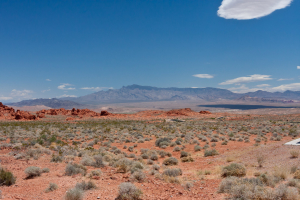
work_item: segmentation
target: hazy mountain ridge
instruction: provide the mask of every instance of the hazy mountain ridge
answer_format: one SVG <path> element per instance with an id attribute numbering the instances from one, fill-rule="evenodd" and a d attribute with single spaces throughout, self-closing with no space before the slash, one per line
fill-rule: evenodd
<path id="1" fill-rule="evenodd" d="M 27 106 L 44 105 L 53 108 L 61 108 L 70 109 L 74 107 L 77 108 L 83 108 L 87 105 L 98 105 L 102 103 L 117 103 L 140 102 L 170 101 L 183 100 L 195 100 L 195 101 L 199 100 L 210 101 L 210 102 L 224 100 L 236 100 L 241 102 L 276 103 L 292 103 L 296 100 L 300 100 L 300 91 L 296 91 L 274 92 L 275 93 L 260 90 L 255 92 L 250 92 L 242 94 L 238 93 L 234 93 L 225 89 L 207 87 L 209 88 L 177 88 L 173 87 L 169 88 L 161 88 L 149 86 L 142 86 L 133 84 L 135 85 L 125 86 L 119 89 L 112 89 L 105 91 L 101 91 L 75 98 L 70 97 L 58 99 L 55 98 L 51 99 L 42 99 L 26 100 L 16 103 L 11 103 L 7 105 L 22 107 L 20 106 Z"/>
<path id="2" fill-rule="evenodd" d="M 115 103 L 141 101 L 162 101 L 185 100 L 207 100 L 230 99 L 235 99 L 241 97 L 241 94 L 236 94 L 230 91 L 225 89 L 213 88 L 160 88 L 148 86 L 130 85 L 131 86 L 126 86 L 119 89 L 110 90 L 106 91 L 101 91 L 97 92 L 84 96 L 76 98 L 72 98 L 72 102 L 73 101 L 84 104 L 85 103 L 95 104 L 100 103 Z"/>

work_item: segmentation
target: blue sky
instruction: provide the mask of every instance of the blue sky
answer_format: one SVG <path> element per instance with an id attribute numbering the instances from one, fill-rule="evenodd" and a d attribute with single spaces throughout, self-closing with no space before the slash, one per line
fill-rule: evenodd
<path id="1" fill-rule="evenodd" d="M 138 0 L 66 1 L 19 1 L 1 0 L 0 8 L 0 101 L 7 102 L 33 98 L 47 98 L 67 96 L 80 96 L 104 89 L 113 88 L 134 84 L 162 87 L 215 87 L 229 89 L 235 92 L 246 92 L 260 89 L 270 91 L 300 90 L 300 81 L 299 77 L 300 69 L 300 0 L 259 0 L 255 1 L 241 0 L 237 1 L 225 0 L 191 0 L 187 1 L 181 0 Z"/>

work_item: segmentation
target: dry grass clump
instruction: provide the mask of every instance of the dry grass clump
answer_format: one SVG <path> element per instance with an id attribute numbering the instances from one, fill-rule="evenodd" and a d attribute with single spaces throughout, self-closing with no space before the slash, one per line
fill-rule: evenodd
<path id="1" fill-rule="evenodd" d="M 258 164 L 259 167 L 263 167 L 264 162 L 265 164 L 266 157 L 263 155 L 259 155 L 256 157 Z"/>
<path id="2" fill-rule="evenodd" d="M 140 171 L 136 171 L 131 175 L 130 179 L 131 177 L 131 180 L 140 182 L 144 182 L 144 181 L 146 178 L 146 176 L 144 172 Z"/>
<path id="3" fill-rule="evenodd" d="M 282 184 L 277 187 L 278 188 L 273 189 L 266 187 L 266 185 L 258 178 L 254 178 L 250 179 L 246 178 L 229 177 L 227 178 L 222 180 L 218 190 L 219 193 L 225 193 L 229 194 L 231 199 L 237 200 L 242 199 L 247 199 L 276 200 L 295 200 L 299 199 L 299 195 L 297 189 L 293 187 L 289 187 L 286 185 Z"/>
<path id="4" fill-rule="evenodd" d="M 222 177 L 234 176 L 238 177 L 242 177 L 246 175 L 246 169 L 243 165 L 235 163 L 231 163 L 230 165 L 223 167 L 221 174 Z"/>

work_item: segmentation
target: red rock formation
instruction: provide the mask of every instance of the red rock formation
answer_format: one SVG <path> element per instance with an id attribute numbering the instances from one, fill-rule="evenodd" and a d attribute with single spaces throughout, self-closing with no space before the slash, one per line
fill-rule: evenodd
<path id="1" fill-rule="evenodd" d="M 179 109 L 171 110 L 165 113 L 169 116 L 176 116 L 181 115 L 188 116 L 193 113 L 195 112 L 193 111 L 189 108 L 185 108 L 183 109 Z"/>
<path id="2" fill-rule="evenodd" d="M 198 113 L 203 114 L 213 114 L 209 111 L 201 111 Z"/>
<path id="3" fill-rule="evenodd" d="M 34 115 L 33 115 L 26 111 L 23 111 L 17 110 L 17 112 L 11 107 L 10 107 L 3 105 L 0 101 L 0 117 L 9 120 L 34 120 L 39 119 Z"/>
<path id="4" fill-rule="evenodd" d="M 110 113 L 107 111 L 101 111 L 101 116 L 107 116 L 111 114 L 112 113 Z"/>

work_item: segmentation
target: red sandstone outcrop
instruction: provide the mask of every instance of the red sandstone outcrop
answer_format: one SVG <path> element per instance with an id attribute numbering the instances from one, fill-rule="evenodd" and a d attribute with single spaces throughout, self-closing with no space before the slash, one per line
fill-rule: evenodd
<path id="1" fill-rule="evenodd" d="M 176 116 L 180 115 L 179 116 L 181 115 L 186 116 L 190 116 L 188 115 L 196 113 L 189 108 L 185 108 L 183 109 L 176 109 L 168 111 L 165 113 L 169 116 Z"/>
<path id="2" fill-rule="evenodd" d="M 201 111 L 198 113 L 203 114 L 213 114 L 209 111 Z"/>
<path id="3" fill-rule="evenodd" d="M 1 103 L 3 102 L 0 102 L 0 118 L 8 120 L 35 120 L 39 118 L 35 115 L 33 115 L 26 111 L 22 111 L 18 110 L 15 112 L 15 110 L 11 107 L 6 106 Z"/>

